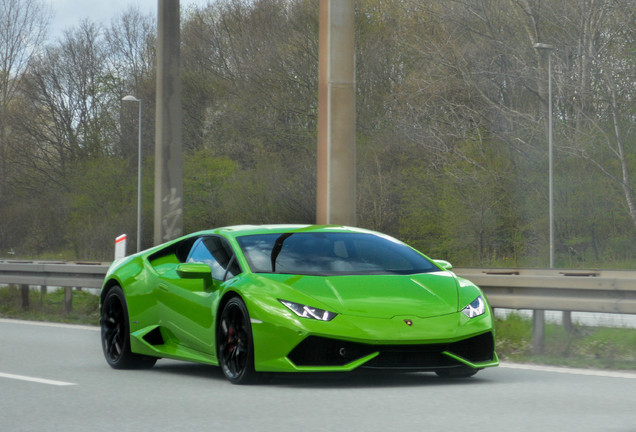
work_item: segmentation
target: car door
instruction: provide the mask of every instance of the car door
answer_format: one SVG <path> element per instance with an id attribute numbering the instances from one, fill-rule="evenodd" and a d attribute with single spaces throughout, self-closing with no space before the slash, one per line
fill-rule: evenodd
<path id="1" fill-rule="evenodd" d="M 161 274 L 158 298 L 162 309 L 163 326 L 171 331 L 179 346 L 215 356 L 214 320 L 215 305 L 222 290 L 222 284 L 241 272 L 237 263 L 236 258 L 228 242 L 220 236 L 204 236 L 195 241 L 183 266 L 175 266 L 175 271 Z M 209 265 L 210 273 L 206 274 L 196 273 L 192 274 L 185 271 L 188 264 L 199 263 Z"/>

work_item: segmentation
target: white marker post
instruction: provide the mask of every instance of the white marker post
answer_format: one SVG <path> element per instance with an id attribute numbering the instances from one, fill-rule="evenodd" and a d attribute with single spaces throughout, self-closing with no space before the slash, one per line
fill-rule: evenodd
<path id="1" fill-rule="evenodd" d="M 123 235 L 118 236 L 115 241 L 115 260 L 117 260 L 125 257 L 126 255 L 126 251 L 127 235 L 125 234 L 121 234 Z"/>

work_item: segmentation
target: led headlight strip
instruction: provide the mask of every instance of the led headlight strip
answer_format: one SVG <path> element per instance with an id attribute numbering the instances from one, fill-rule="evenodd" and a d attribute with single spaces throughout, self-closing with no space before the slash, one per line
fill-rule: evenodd
<path id="1" fill-rule="evenodd" d="M 486 307 L 484 299 L 480 296 L 475 299 L 475 300 L 465 307 L 462 311 L 468 318 L 473 318 L 481 315 L 485 313 Z"/>
<path id="2" fill-rule="evenodd" d="M 279 299 L 281 303 L 297 315 L 297 316 L 310 319 L 314 319 L 322 321 L 331 321 L 337 314 L 333 312 L 328 311 L 288 301 Z"/>

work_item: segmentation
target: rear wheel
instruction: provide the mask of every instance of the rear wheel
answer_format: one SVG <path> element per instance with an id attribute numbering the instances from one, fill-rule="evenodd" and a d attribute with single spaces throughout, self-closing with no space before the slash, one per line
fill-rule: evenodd
<path id="1" fill-rule="evenodd" d="M 100 321 L 101 325 L 101 336 L 103 352 L 107 362 L 112 368 L 120 369 L 151 368 L 155 363 L 157 358 L 140 355 L 132 353 L 130 349 L 130 330 L 125 296 L 122 289 L 117 285 L 109 290 L 102 304 Z"/>
<path id="2" fill-rule="evenodd" d="M 226 378 L 234 384 L 245 384 L 254 382 L 257 376 L 254 367 L 253 342 L 252 337 L 251 324 L 248 311 L 243 301 L 238 297 L 234 297 L 227 302 L 222 311 L 217 330 L 217 348 L 219 363 Z"/>

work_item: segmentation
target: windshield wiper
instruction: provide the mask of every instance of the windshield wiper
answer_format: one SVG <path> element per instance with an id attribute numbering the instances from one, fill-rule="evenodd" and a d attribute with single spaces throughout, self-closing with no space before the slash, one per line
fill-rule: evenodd
<path id="1" fill-rule="evenodd" d="M 283 246 L 284 241 L 289 237 L 294 234 L 293 232 L 291 233 L 284 233 L 277 238 L 273 247 L 271 254 L 271 263 L 272 273 L 276 273 L 275 267 L 277 258 L 281 251 Z"/>

